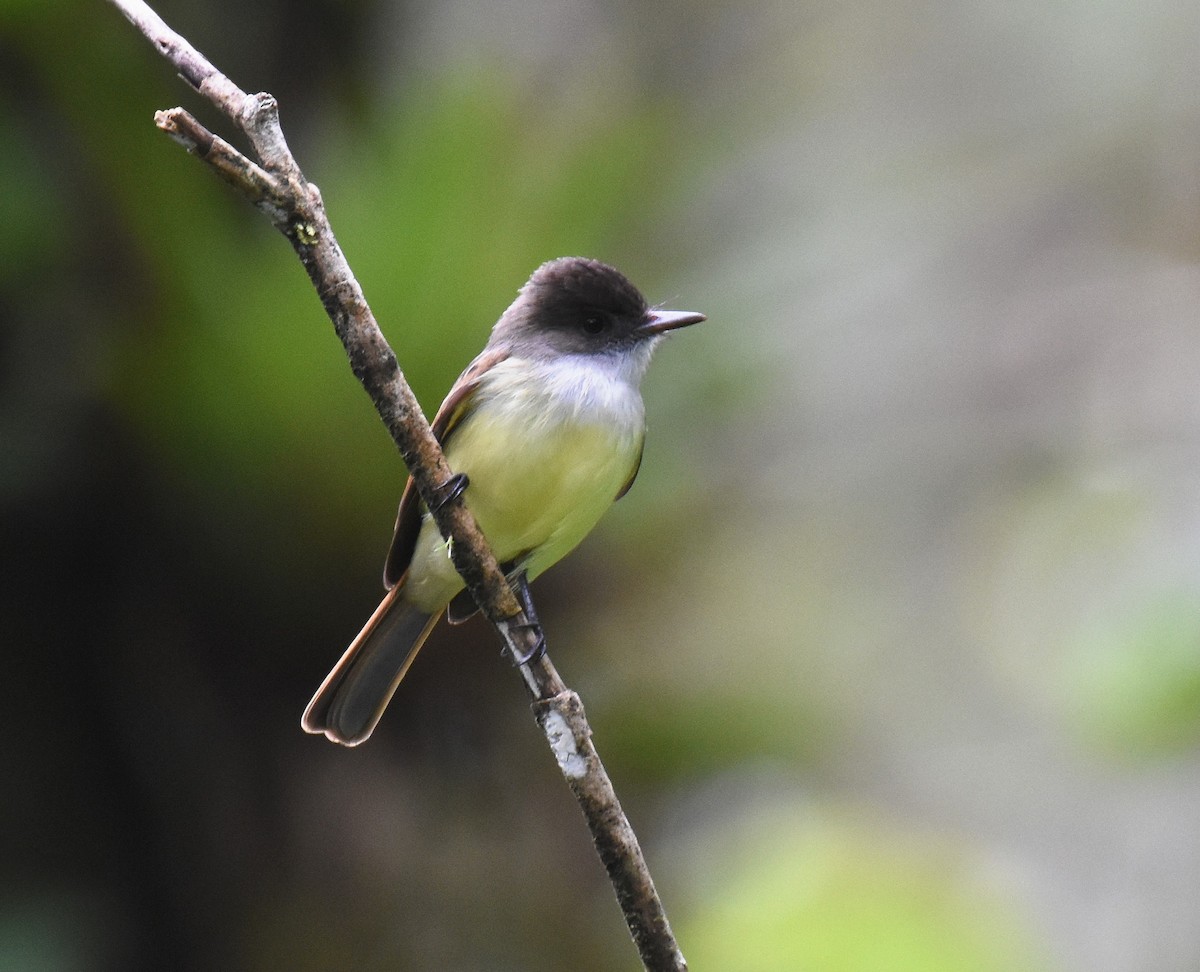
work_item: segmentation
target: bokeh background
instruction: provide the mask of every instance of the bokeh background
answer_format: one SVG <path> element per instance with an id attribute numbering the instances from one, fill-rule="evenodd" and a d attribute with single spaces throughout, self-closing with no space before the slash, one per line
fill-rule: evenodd
<path id="1" fill-rule="evenodd" d="M 243 87 L 277 94 L 288 134 L 414 387 L 431 412 L 530 270 L 547 257 L 582 252 L 622 266 L 654 300 L 707 312 L 711 320 L 663 346 L 645 387 L 652 427 L 639 483 L 580 550 L 536 585 L 556 664 L 586 700 L 599 746 L 644 846 L 685 951 L 697 972 L 1194 972 L 1200 968 L 1200 132 L 1195 63 L 1200 7 L 1182 0 L 753 2 L 162 0 L 157 9 Z M 312 691 L 373 607 L 404 471 L 289 248 L 254 211 L 151 125 L 153 110 L 182 104 L 231 133 L 112 8 L 96 0 L 0 1 L 0 641 L 5 701 L 0 758 L 0 968 L 33 972 L 112 970 L 619 970 L 638 964 L 584 828 L 491 631 L 477 623 L 435 635 L 368 746 L 349 752 L 302 734 L 297 720 Z"/>

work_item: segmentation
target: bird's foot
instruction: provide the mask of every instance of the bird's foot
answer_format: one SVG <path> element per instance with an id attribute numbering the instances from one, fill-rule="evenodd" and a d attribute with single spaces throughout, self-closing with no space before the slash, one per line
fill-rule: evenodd
<path id="1" fill-rule="evenodd" d="M 511 653 L 513 664 L 518 667 L 533 663 L 539 660 L 545 655 L 547 648 L 546 640 L 540 623 L 535 622 L 509 625 L 510 629 L 520 629 L 529 630 L 535 633 L 536 640 L 533 648 L 524 653 L 518 652 L 514 649 Z"/>
<path id="2" fill-rule="evenodd" d="M 453 501 L 459 499 L 469 484 L 469 477 L 464 473 L 459 473 L 452 476 L 436 488 L 438 495 L 431 509 L 432 512 L 437 512 Z"/>

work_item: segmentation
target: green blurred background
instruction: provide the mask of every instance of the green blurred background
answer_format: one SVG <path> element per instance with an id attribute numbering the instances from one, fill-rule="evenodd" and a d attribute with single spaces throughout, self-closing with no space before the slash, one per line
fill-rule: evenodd
<path id="1" fill-rule="evenodd" d="M 168 0 L 157 9 L 244 88 L 278 95 L 287 132 L 418 395 L 431 411 L 526 276 L 544 258 L 580 252 L 619 264 L 654 300 L 707 312 L 711 320 L 664 346 L 645 386 L 651 430 L 639 483 L 582 548 L 536 586 L 555 662 L 586 700 L 598 743 L 649 858 L 682 944 L 696 972 L 1193 972 L 1200 967 L 1200 123 L 1193 62 L 1200 8 L 1183 0 L 993 4 L 980 0 L 743 3 L 515 0 L 509 3 Z M 638 964 L 585 831 L 493 634 L 480 624 L 437 632 L 368 746 L 349 752 L 302 734 L 297 720 L 312 691 L 372 609 L 404 471 L 289 248 L 256 213 L 152 126 L 153 110 L 182 104 L 231 133 L 113 9 L 99 0 L 0 0 L 0 552 L 0 633 L 6 706 L 0 750 L 0 969 L 39 972 L 110 970 L 619 970 Z"/>

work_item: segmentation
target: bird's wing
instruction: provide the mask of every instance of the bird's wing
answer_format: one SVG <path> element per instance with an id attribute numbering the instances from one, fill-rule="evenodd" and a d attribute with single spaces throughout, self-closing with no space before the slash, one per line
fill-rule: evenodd
<path id="1" fill-rule="evenodd" d="M 434 435 L 444 448 L 457 425 L 465 413 L 470 400 L 487 371 L 510 355 L 504 347 L 484 350 L 462 373 L 441 405 L 431 424 Z M 407 481 L 400 501 L 394 534 L 385 565 L 384 584 L 389 590 L 402 580 L 412 558 L 421 525 L 423 506 L 411 475 Z"/>
<path id="2" fill-rule="evenodd" d="M 622 498 L 630 489 L 633 485 L 639 472 L 644 453 L 644 438 L 642 444 L 639 448 L 637 456 L 628 479 L 614 498 L 614 502 Z"/>

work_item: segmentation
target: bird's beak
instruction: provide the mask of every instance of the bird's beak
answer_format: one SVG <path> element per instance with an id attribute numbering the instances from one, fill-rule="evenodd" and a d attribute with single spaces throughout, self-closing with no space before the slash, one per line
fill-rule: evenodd
<path id="1" fill-rule="evenodd" d="M 646 313 L 644 321 L 638 329 L 643 336 L 651 336 L 705 321 L 707 316 L 700 313 L 685 311 L 663 310 L 651 310 Z"/>

